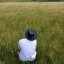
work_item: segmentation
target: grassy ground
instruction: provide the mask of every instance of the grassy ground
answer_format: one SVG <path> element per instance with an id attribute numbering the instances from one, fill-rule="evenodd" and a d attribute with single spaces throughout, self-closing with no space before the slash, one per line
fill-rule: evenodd
<path id="1" fill-rule="evenodd" d="M 6 2 L 8 3 L 0 3 L 0 64 L 64 64 L 64 3 L 62 2 L 39 2 L 33 3 L 35 2 L 30 3 L 32 2 L 29 2 L 25 3 L 27 2 L 22 3 L 18 2 L 18 3 L 11 2 L 13 3 Z M 17 53 L 19 50 L 17 45 L 18 45 L 19 38 L 20 39 L 24 38 L 24 33 L 26 29 L 27 29 L 29 28 L 33 29 L 37 31 L 38 35 L 37 42 L 38 40 L 37 49 L 37 60 L 32 62 L 25 62 L 27 63 L 21 62 L 20 59 L 19 61 L 17 57 Z"/>
<path id="2" fill-rule="evenodd" d="M 0 2 L 32 2 L 32 0 L 0 0 Z"/>

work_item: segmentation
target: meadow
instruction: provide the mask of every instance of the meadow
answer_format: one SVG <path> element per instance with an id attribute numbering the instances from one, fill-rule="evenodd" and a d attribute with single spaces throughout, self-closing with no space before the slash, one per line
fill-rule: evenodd
<path id="1" fill-rule="evenodd" d="M 0 64 L 64 64 L 64 2 L 0 2 Z M 31 62 L 23 62 L 19 60 L 17 56 L 17 52 L 19 51 L 18 46 L 18 42 L 20 39 L 25 38 L 24 35 L 24 33 L 26 29 L 32 29 L 36 30 L 37 34 L 38 34 L 37 43 L 37 59 L 35 61 Z"/>

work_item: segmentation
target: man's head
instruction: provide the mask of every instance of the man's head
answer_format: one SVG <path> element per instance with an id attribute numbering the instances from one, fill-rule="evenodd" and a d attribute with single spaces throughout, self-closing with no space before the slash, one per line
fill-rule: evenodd
<path id="1" fill-rule="evenodd" d="M 37 34 L 36 31 L 33 30 L 33 29 L 29 29 L 25 31 L 25 36 L 28 40 L 32 41 L 36 39 L 37 38 Z"/>

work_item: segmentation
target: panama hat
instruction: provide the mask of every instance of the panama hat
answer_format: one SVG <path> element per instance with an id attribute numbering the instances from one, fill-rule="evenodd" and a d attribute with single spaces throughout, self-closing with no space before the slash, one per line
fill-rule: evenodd
<path id="1" fill-rule="evenodd" d="M 31 29 L 29 29 L 25 31 L 25 36 L 27 39 L 31 41 L 36 39 L 37 38 L 37 34 L 35 30 Z"/>

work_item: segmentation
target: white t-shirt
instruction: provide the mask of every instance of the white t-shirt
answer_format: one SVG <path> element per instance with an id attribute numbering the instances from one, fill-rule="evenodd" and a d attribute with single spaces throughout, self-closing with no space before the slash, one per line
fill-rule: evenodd
<path id="1" fill-rule="evenodd" d="M 25 38 L 26 39 L 23 39 L 19 40 L 18 46 L 20 50 L 19 57 L 20 60 L 23 61 L 33 61 L 36 57 L 36 46 L 37 42 L 36 39 L 32 41 L 29 40 Z"/>

